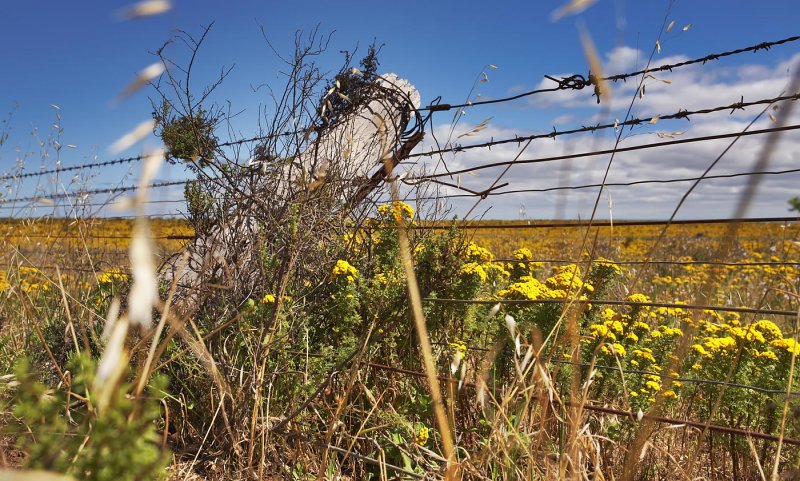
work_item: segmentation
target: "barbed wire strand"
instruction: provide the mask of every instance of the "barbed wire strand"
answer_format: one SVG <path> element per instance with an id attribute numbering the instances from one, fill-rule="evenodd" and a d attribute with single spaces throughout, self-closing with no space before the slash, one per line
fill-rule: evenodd
<path id="1" fill-rule="evenodd" d="M 29 210 L 47 208 L 63 208 L 80 209 L 84 207 L 105 207 L 114 208 L 118 206 L 118 202 L 110 201 L 112 202 L 91 202 L 85 203 L 81 202 L 73 204 L 69 203 L 59 203 L 23 206 L 0 205 L 0 210 Z M 151 200 L 139 201 L 138 203 L 143 205 L 158 204 L 176 204 L 180 203 L 185 204 L 186 202 L 185 197 L 180 199 L 171 199 Z M 138 216 L 132 214 L 129 218 L 134 218 Z M 114 218 L 121 218 L 118 216 L 114 216 Z"/>
<path id="2" fill-rule="evenodd" d="M 136 156 L 116 159 L 98 162 L 67 166 L 32 172 L 25 172 L 17 174 L 5 174 L 0 176 L 0 182 L 11 180 L 17 180 L 53 174 L 57 174 L 74 171 L 93 168 L 100 168 L 105 167 L 138 161 L 143 159 L 147 156 L 140 155 Z"/>
<path id="3" fill-rule="evenodd" d="M 26 196 L 25 197 L 5 198 L 0 199 L 0 205 L 12 203 L 35 202 L 58 199 L 84 197 L 84 196 L 100 194 L 118 194 L 133 191 L 138 189 L 142 186 L 136 185 L 125 186 L 96 189 L 92 189 L 54 194 Z M 146 187 L 151 189 L 162 188 L 180 185 L 185 185 L 186 179 L 178 181 L 170 181 L 151 183 Z M 42 207 L 52 207 L 45 204 Z"/>
<path id="4" fill-rule="evenodd" d="M 456 153 L 479 148 L 484 148 L 512 143 L 520 143 L 532 140 L 547 138 L 554 138 L 565 135 L 571 135 L 581 133 L 593 133 L 598 130 L 645 124 L 652 124 L 661 120 L 684 119 L 698 115 L 704 115 L 727 110 L 734 111 L 757 105 L 766 105 L 783 101 L 794 101 L 800 98 L 800 93 L 795 93 L 791 95 L 784 95 L 768 99 L 763 99 L 747 102 L 743 100 L 727 105 L 689 111 L 682 109 L 674 113 L 643 118 L 636 118 L 624 121 L 605 124 L 600 124 L 567 130 L 560 131 L 556 130 L 546 133 L 526 135 L 480 143 L 467 145 L 461 145 L 411 154 L 408 158 L 426 157 L 448 153 Z"/>
<path id="5" fill-rule="evenodd" d="M 595 79 L 590 75 L 587 80 L 581 75 L 574 75 L 557 79 L 549 75 L 545 77 L 555 81 L 557 86 L 553 88 L 538 89 L 503 98 L 471 102 L 460 104 L 439 104 L 431 105 L 418 109 L 418 111 L 444 111 L 456 108 L 462 108 L 508 102 L 536 94 L 570 89 L 579 90 L 594 84 L 599 79 Z M 768 50 L 772 47 L 800 40 L 800 36 L 792 36 L 780 40 L 764 42 L 747 47 L 719 53 L 714 53 L 695 59 L 605 77 L 601 80 L 614 82 L 649 73 L 664 71 L 671 71 L 677 68 L 700 63 L 704 64 L 709 61 L 747 52 L 757 52 L 761 50 Z M 0 181 L 20 179 L 60 173 L 97 167 L 105 167 L 142 160 L 145 156 L 136 156 L 50 169 L 43 171 L 0 175 Z M 312 128 L 261 135 L 219 143 L 219 147 L 232 146 L 278 137 L 304 134 L 314 130 Z"/>
<path id="6" fill-rule="evenodd" d="M 777 171 L 770 171 L 748 172 L 728 174 L 707 175 L 700 177 L 643 180 L 624 182 L 612 182 L 585 184 L 570 186 L 563 186 L 533 189 L 517 189 L 501 191 L 493 190 L 486 192 L 478 192 L 462 194 L 444 194 L 436 196 L 420 197 L 419 200 L 435 200 L 453 198 L 470 198 L 478 196 L 485 198 L 492 196 L 496 196 L 527 193 L 542 193 L 555 191 L 572 190 L 580 190 L 592 188 L 605 187 L 624 187 L 651 184 L 664 184 L 688 182 L 703 180 L 724 179 L 753 176 L 771 176 L 788 174 L 800 172 L 800 168 Z"/>
<path id="7" fill-rule="evenodd" d="M 539 163 L 604 155 L 615 153 L 626 152 L 679 145 L 684 144 L 758 135 L 782 131 L 790 131 L 800 129 L 800 123 L 787 126 L 761 129 L 743 132 L 735 132 L 697 137 L 650 143 L 624 147 L 619 147 L 615 149 L 607 149 L 531 159 L 522 159 L 515 161 L 505 161 L 481 164 L 477 166 L 454 170 L 448 172 L 416 176 L 403 179 L 405 183 L 411 184 L 415 181 L 431 179 L 469 173 L 473 173 L 477 171 L 510 165 L 519 165 Z"/>
<path id="8" fill-rule="evenodd" d="M 681 110 L 672 114 L 657 116 L 646 119 L 638 118 L 612 124 L 602 124 L 561 131 L 556 130 L 546 133 L 498 140 L 477 144 L 467 145 L 410 154 L 409 157 L 430 156 L 450 152 L 459 152 L 472 149 L 514 143 L 543 138 L 554 138 L 559 136 L 590 132 L 610 128 L 639 125 L 646 122 L 650 123 L 655 119 L 663 120 L 687 118 L 694 115 L 707 114 L 724 110 L 742 110 L 750 106 L 767 104 L 785 100 L 798 100 L 800 94 L 796 94 L 749 102 L 742 101 L 725 106 L 691 111 Z M 464 173 L 487 168 L 509 165 L 542 162 L 619 152 L 630 151 L 688 143 L 747 135 L 754 135 L 773 132 L 799 129 L 798 124 L 779 128 L 757 130 L 747 133 L 723 134 L 687 139 L 680 139 L 671 141 L 567 155 L 538 159 L 523 159 L 511 162 L 502 162 L 440 174 L 432 174 L 418 177 L 417 179 L 427 179 Z M 144 158 L 142 155 L 105 161 L 50 169 L 42 171 L 17 174 L 7 174 L 0 177 L 0 181 L 22 179 L 98 167 L 106 167 L 140 160 Z M 257 137 L 224 143 L 219 145 L 233 145 L 257 140 Z M 11 202 L 15 199 L 0 199 L 0 204 Z"/>
<path id="9" fill-rule="evenodd" d="M 557 79 L 548 75 L 544 77 L 556 83 L 556 87 L 539 89 L 528 91 L 508 97 L 456 104 L 441 103 L 429 105 L 418 110 L 435 112 L 440 111 L 509 102 L 537 94 L 565 90 L 581 90 L 586 87 L 597 84 L 599 80 L 616 82 L 620 80 L 624 81 L 632 77 L 655 72 L 668 71 L 686 66 L 710 61 L 747 52 L 757 52 L 761 50 L 768 50 L 772 47 L 800 40 L 800 36 L 792 36 L 776 41 L 764 42 L 751 46 L 724 52 L 709 54 L 703 57 L 641 70 L 604 77 L 597 79 L 590 74 L 587 78 L 581 75 L 574 75 Z"/>
<path id="10" fill-rule="evenodd" d="M 472 230 L 491 229 L 525 229 L 548 228 L 580 228 L 589 226 L 588 221 L 565 221 L 561 222 L 555 221 L 539 222 L 532 220 L 528 221 L 509 221 L 509 223 L 476 222 L 457 222 L 455 226 L 462 229 Z M 670 224 L 691 225 L 721 224 L 738 223 L 776 223 L 783 224 L 800 222 L 800 216 L 786 216 L 782 217 L 726 218 L 716 218 L 673 220 Z M 592 227 L 656 226 L 666 225 L 667 220 L 608 220 L 596 220 L 592 223 Z M 413 229 L 452 229 L 453 223 L 438 222 L 427 224 L 420 223 L 409 227 Z"/>

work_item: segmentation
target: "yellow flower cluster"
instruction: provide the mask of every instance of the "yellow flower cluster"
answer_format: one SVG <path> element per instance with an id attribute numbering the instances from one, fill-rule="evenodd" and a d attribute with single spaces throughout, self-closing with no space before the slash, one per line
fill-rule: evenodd
<path id="1" fill-rule="evenodd" d="M 601 351 L 605 354 L 614 354 L 620 357 L 625 357 L 627 353 L 625 347 L 621 344 L 617 343 L 613 343 L 609 349 L 609 345 L 605 345 L 601 347 Z"/>
<path id="2" fill-rule="evenodd" d="M 613 276 L 620 275 L 622 271 L 621 267 L 616 263 L 602 257 L 596 259 L 594 264 L 596 269 L 600 270 L 604 275 L 609 275 Z"/>
<path id="3" fill-rule="evenodd" d="M 554 268 L 554 274 L 545 281 L 547 286 L 552 290 L 557 292 L 556 298 L 566 298 L 572 294 L 576 293 L 583 290 L 590 293 L 594 291 L 594 287 L 581 279 L 581 270 L 579 266 L 575 264 L 568 264 Z"/>
<path id="4" fill-rule="evenodd" d="M 671 327 L 664 325 L 659 326 L 659 330 L 663 335 L 673 337 L 679 337 L 683 335 L 683 331 L 677 327 Z"/>
<path id="5" fill-rule="evenodd" d="M 465 277 L 473 277 L 478 279 L 482 282 L 486 282 L 488 278 L 487 273 L 483 266 L 475 262 L 470 262 L 463 265 L 460 270 L 460 274 Z"/>
<path id="6" fill-rule="evenodd" d="M 505 270 L 504 262 L 494 262 L 494 255 L 488 250 L 471 241 L 460 253 L 462 258 L 467 262 L 459 269 L 459 273 L 462 277 L 476 279 L 481 283 L 486 283 L 490 280 L 494 286 L 499 281 L 507 279 L 511 274 Z M 460 249 L 460 245 L 455 248 Z"/>
<path id="7" fill-rule="evenodd" d="M 533 255 L 531 250 L 527 248 L 521 248 L 514 251 L 512 254 L 513 261 L 506 264 L 505 267 L 510 271 L 509 275 L 515 279 L 519 279 L 525 276 L 530 276 L 534 274 L 537 268 L 540 268 L 543 264 L 540 262 L 531 262 Z"/>
<path id="8" fill-rule="evenodd" d="M 548 298 L 550 291 L 547 286 L 531 276 L 525 276 L 519 282 L 513 283 L 506 288 L 498 292 L 498 296 L 505 299 L 526 300 L 534 300 Z"/>
<path id="9" fill-rule="evenodd" d="M 494 261 L 494 255 L 490 251 L 485 248 L 480 246 L 474 242 L 470 242 L 466 248 L 465 255 L 466 259 L 473 261 L 486 263 Z"/>
<path id="10" fill-rule="evenodd" d="M 776 354 L 772 351 L 766 350 L 768 351 L 762 351 L 754 350 L 756 349 L 752 350 L 752 355 L 756 358 L 769 360 L 773 362 L 778 362 L 779 360 Z"/>
<path id="11" fill-rule="evenodd" d="M 632 352 L 633 355 L 643 360 L 651 362 L 655 362 L 656 361 L 653 355 L 653 352 L 651 348 L 644 347 L 640 349 L 634 349 Z"/>
<path id="12" fill-rule="evenodd" d="M 580 268 L 574 264 L 554 268 L 554 274 L 542 282 L 531 275 L 524 275 L 518 280 L 497 293 L 500 298 L 523 300 L 554 299 L 566 299 L 578 294 L 578 300 L 589 300 L 586 294 L 595 291 L 592 285 L 580 278 L 581 273 Z"/>
<path id="13" fill-rule="evenodd" d="M 729 358 L 736 353 L 739 348 L 746 348 L 746 352 L 754 359 L 775 362 L 780 360 L 778 356 L 771 348 L 791 353 L 793 349 L 800 355 L 800 349 L 792 338 L 783 338 L 781 330 L 774 322 L 767 320 L 760 320 L 748 325 L 742 326 L 736 317 L 730 315 L 726 317 L 716 314 L 711 317 L 718 320 L 728 320 L 729 322 L 713 323 L 702 319 L 699 324 L 701 330 L 706 336 L 699 342 L 692 345 L 692 350 L 702 358 L 710 361 L 716 358 Z M 693 368 L 698 370 L 703 368 L 701 364 L 696 364 Z"/>
<path id="14" fill-rule="evenodd" d="M 786 338 L 777 340 L 771 342 L 770 345 L 775 348 L 785 351 L 791 354 L 793 351 L 795 356 L 800 355 L 800 346 L 794 339 L 790 338 Z"/>
<path id="15" fill-rule="evenodd" d="M 729 336 L 719 337 L 708 338 L 703 344 L 712 354 L 717 353 L 726 352 L 730 352 L 735 350 L 737 345 L 736 341 L 733 337 Z"/>
<path id="16" fill-rule="evenodd" d="M 532 251 L 528 248 L 521 248 L 514 251 L 512 255 L 514 259 L 522 261 L 529 261 L 533 259 Z"/>
<path id="17" fill-rule="evenodd" d="M 23 266 L 19 268 L 20 285 L 24 293 L 31 293 L 37 291 L 41 291 L 46 292 L 50 290 L 50 285 L 46 280 L 42 272 L 37 268 Z"/>
<path id="18" fill-rule="evenodd" d="M 429 438 L 429 428 L 423 426 L 415 433 L 414 438 L 415 443 L 420 446 L 424 446 L 427 442 Z"/>
<path id="19" fill-rule="evenodd" d="M 2 292 L 10 288 L 10 284 L 7 280 L 6 276 L 4 272 L 0 272 L 0 292 Z"/>
<path id="20" fill-rule="evenodd" d="M 635 293 L 630 295 L 625 299 L 629 302 L 640 303 L 647 303 L 651 302 L 650 298 L 647 296 L 643 294 L 639 293 Z"/>
<path id="21" fill-rule="evenodd" d="M 398 223 L 411 220 L 414 216 L 414 212 L 413 208 L 404 202 L 400 201 L 394 201 L 391 203 L 378 206 L 377 210 L 380 217 L 385 220 L 393 220 Z"/>
<path id="22" fill-rule="evenodd" d="M 331 274 L 330 279 L 333 280 L 340 278 L 346 279 L 347 283 L 351 284 L 355 281 L 358 276 L 358 271 L 350 264 L 344 260 L 337 260 Z"/>
<path id="23" fill-rule="evenodd" d="M 467 346 L 464 342 L 459 340 L 460 341 L 451 342 L 450 347 L 454 354 L 458 356 L 461 361 L 465 358 L 467 350 Z"/>
<path id="24" fill-rule="evenodd" d="M 105 271 L 104 271 L 97 276 L 97 279 L 100 284 L 106 285 L 114 283 L 115 281 L 126 282 L 128 279 L 128 275 L 124 273 L 119 267 L 114 267 Z"/>
<path id="25" fill-rule="evenodd" d="M 759 320 L 752 325 L 754 329 L 761 333 L 765 338 L 767 340 L 772 341 L 782 339 L 783 335 L 779 327 L 771 321 L 767 320 Z"/>

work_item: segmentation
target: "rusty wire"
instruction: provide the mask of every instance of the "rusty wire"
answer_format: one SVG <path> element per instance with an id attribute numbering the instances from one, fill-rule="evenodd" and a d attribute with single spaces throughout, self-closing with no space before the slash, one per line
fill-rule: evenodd
<path id="1" fill-rule="evenodd" d="M 745 313 L 794 317 L 797 316 L 797 310 L 780 310 L 725 306 L 655 302 L 637 302 L 622 300 L 591 299 L 576 301 L 572 299 L 524 299 L 520 300 L 504 299 L 466 299 L 444 298 L 423 298 L 423 301 L 432 303 L 455 304 L 490 305 L 501 304 L 519 305 L 534 304 L 566 304 L 574 302 L 601 305 L 630 306 L 639 307 L 658 307 L 693 310 L 707 310 L 711 311 Z"/>
<path id="2" fill-rule="evenodd" d="M 736 435 L 747 436 L 770 441 L 777 441 L 781 439 L 785 443 L 795 445 L 800 445 L 800 439 L 781 437 L 765 433 L 726 426 L 706 423 L 684 419 L 679 419 L 660 416 L 652 416 L 651 419 L 660 423 L 674 425 L 684 425 L 699 428 L 706 428 L 712 431 L 721 432 Z M 638 419 L 637 414 L 632 412 L 613 408 L 605 407 L 587 403 L 573 404 L 568 401 L 563 401 L 552 400 L 552 404 L 568 406 L 579 406 L 588 410 L 605 414 L 618 415 L 634 420 Z M 398 373 L 415 377 L 424 377 L 426 373 L 375 363 L 367 363 L 368 366 L 376 369 Z M 474 383 L 464 382 L 463 385 L 475 389 L 476 385 Z M 446 382 L 453 382 L 453 378 L 441 378 Z"/>
<path id="3" fill-rule="evenodd" d="M 654 264 L 675 266 L 698 265 L 709 265 L 733 267 L 777 266 L 791 266 L 800 265 L 800 261 L 747 261 L 735 262 L 713 261 L 703 261 L 689 260 L 685 261 L 677 260 L 640 260 L 618 261 L 603 259 L 594 259 L 593 263 L 620 265 L 633 265 Z M 545 263 L 558 264 L 582 262 L 585 263 L 590 261 L 586 260 L 580 261 L 565 259 L 520 259 L 502 258 L 500 259 L 495 259 L 495 262 L 516 263 Z"/>

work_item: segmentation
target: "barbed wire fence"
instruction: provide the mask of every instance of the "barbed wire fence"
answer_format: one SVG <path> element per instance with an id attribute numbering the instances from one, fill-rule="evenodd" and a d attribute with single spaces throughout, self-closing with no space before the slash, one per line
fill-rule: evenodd
<path id="1" fill-rule="evenodd" d="M 418 200 L 433 201 L 462 198 L 502 198 L 509 195 L 644 185 L 684 183 L 725 179 L 786 176 L 800 172 L 800 168 L 773 170 L 752 170 L 724 174 L 567 185 L 538 188 L 529 187 L 509 188 L 510 183 L 498 184 L 483 190 L 461 185 L 459 176 L 503 167 L 554 162 L 724 140 L 792 132 L 800 129 L 800 123 L 766 128 L 652 142 L 536 158 L 516 158 L 499 162 L 484 162 L 454 170 L 406 175 L 401 181 L 411 190 L 429 182 L 459 192 L 418 197 Z M 494 147 L 568 136 L 651 125 L 668 120 L 682 120 L 722 112 L 734 112 L 757 106 L 767 107 L 800 100 L 800 92 L 787 92 L 773 97 L 746 101 L 743 94 L 738 101 L 694 110 L 679 110 L 662 114 L 560 130 L 526 134 L 463 145 L 454 144 L 428 149 L 421 148 L 409 155 L 407 161 L 433 158 L 447 154 L 457 156 L 470 151 L 489 150 Z M 601 82 L 618 82 L 682 68 L 745 53 L 755 53 L 799 41 L 800 35 L 786 38 L 670 64 L 598 78 L 591 74 L 557 78 L 548 76 L 555 86 L 528 91 L 508 97 L 462 103 L 435 102 L 419 109 L 418 113 L 425 115 L 424 122 L 432 128 L 435 115 L 442 112 L 508 103 L 531 96 L 563 91 L 578 91 L 597 86 Z M 139 185 L 119 185 L 114 187 L 78 189 L 0 197 L 0 218 L 7 217 L 12 221 L 28 221 L 31 213 L 50 209 L 50 218 L 60 212 L 68 214 L 78 208 L 105 208 L 118 203 L 119 197 L 138 189 Z M 461 224 L 466 230 L 497 229 L 522 230 L 535 229 L 637 226 L 675 224 L 701 224 L 778 223 L 789 225 L 800 221 L 798 216 L 696 219 L 687 220 L 616 221 L 548 222 L 534 221 L 509 223 L 473 222 L 469 219 Z M 99 175 L 111 168 L 141 161 L 147 156 L 135 156 L 71 165 L 60 165 L 35 171 L 0 174 L 0 183 L 12 184 L 64 174 L 77 174 L 92 171 Z M 797 317 L 797 310 L 663 302 L 638 302 L 614 299 L 591 299 L 591 304 L 644 307 L 660 307 L 741 313 L 763 316 Z M 71 240 L 126 241 L 126 235 L 79 233 L 65 231 L 22 233 L 11 227 L 0 232 L 0 243 L 21 246 L 37 239 L 62 241 Z M 624 261 L 603 260 L 614 265 L 719 266 L 736 268 L 798 266 L 800 261 L 755 261 L 633 259 Z M 688 426 L 777 442 L 779 437 L 732 427 L 658 416 L 655 422 Z M 714 384 L 756 391 L 764 394 L 797 396 L 797 393 L 710 379 L 679 377 L 682 382 Z M 496 304 L 499 300 L 429 298 L 423 301 L 432 304 Z M 423 379 L 426 373 L 367 362 L 369 368 Z M 520 259 L 502 258 L 496 262 L 518 262 L 551 264 L 585 262 L 581 259 Z M 636 419 L 636 413 L 597 405 L 583 405 L 590 411 Z M 148 205 L 169 206 L 176 216 L 185 201 L 181 199 L 147 200 Z M 157 190 L 184 186 L 188 179 L 157 181 L 147 187 Z M 265 135 L 219 143 L 220 147 L 244 146 L 265 140 Z M 155 241 L 186 241 L 194 236 L 185 234 L 153 235 Z M 571 302 L 557 299 L 506 302 L 517 304 L 562 304 Z M 65 272 L 98 273 L 95 268 L 77 267 L 60 267 Z M 448 225 L 422 223 L 414 228 L 447 229 Z M 553 359 L 541 361 L 590 367 L 584 363 Z M 625 370 L 628 375 L 659 375 L 647 370 Z M 309 133 L 302 129 L 272 135 L 287 136 Z M 0 257 L 0 269 L 18 267 Z M 42 264 L 34 267 L 50 271 L 57 269 L 55 264 Z M 781 437 L 783 443 L 800 445 L 800 440 Z M 599 369 L 618 371 L 618 367 L 592 365 Z M 389 468 L 410 476 L 415 474 L 398 467 Z M 474 350 L 487 350 L 482 346 L 469 346 Z M 121 215 L 114 218 L 127 219 Z"/>

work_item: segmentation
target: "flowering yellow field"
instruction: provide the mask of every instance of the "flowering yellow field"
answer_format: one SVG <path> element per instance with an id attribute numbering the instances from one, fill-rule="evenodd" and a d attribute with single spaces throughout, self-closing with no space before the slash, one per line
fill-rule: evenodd
<path id="1" fill-rule="evenodd" d="M 740 225 L 733 238 L 727 225 L 674 225 L 662 236 L 662 226 L 585 227 L 438 229 L 419 223 L 410 232 L 412 252 L 438 371 L 460 386 L 481 386 L 482 365 L 492 359 L 492 384 L 510 392 L 560 400 L 535 412 L 543 421 L 571 400 L 570 389 L 581 389 L 581 402 L 589 409 L 642 414 L 663 403 L 659 412 L 679 421 L 707 421 L 719 428 L 736 427 L 775 437 L 779 429 L 786 389 L 800 390 L 792 365 L 799 354 L 796 319 L 800 281 L 800 226 L 769 223 Z M 408 326 L 404 271 L 399 260 L 397 223 L 412 222 L 414 211 L 405 204 L 381 207 L 366 232 L 341 232 L 342 248 L 317 271 L 303 270 L 280 294 L 268 283 L 248 294 L 235 311 L 222 304 L 224 323 L 217 317 L 195 319 L 203 339 L 223 331 L 225 342 L 219 346 L 209 345 L 218 361 L 238 362 L 242 352 L 229 346 L 249 346 L 264 320 L 274 317 L 286 348 L 275 351 L 274 364 L 312 380 L 299 387 L 293 378 L 276 377 L 275 392 L 288 393 L 275 402 L 290 410 L 304 386 L 314 385 L 358 346 L 364 331 L 379 336 L 371 355 L 374 369 L 401 369 L 401 375 L 386 379 L 365 372 L 363 389 L 370 393 L 387 389 L 360 408 L 380 413 L 359 421 L 361 427 L 391 438 L 392 442 L 426 450 L 441 441 L 432 421 L 427 389 L 403 377 L 420 370 L 419 353 Z M 111 299 L 124 293 L 129 281 L 127 249 L 133 222 L 119 219 L 7 221 L 0 225 L 0 306 L 16 306 L 22 316 L 51 311 L 49 325 L 62 352 L 69 352 L 63 328 L 61 285 L 74 308 L 85 313 L 95 329 L 95 314 L 107 311 Z M 461 445 L 478 453 L 486 443 L 502 450 L 507 440 L 495 439 L 498 429 L 481 438 L 481 413 L 473 402 L 453 405 L 458 430 L 471 433 Z M 181 220 L 152 219 L 151 230 L 161 258 L 177 251 L 193 231 Z M 590 417 L 586 423 L 614 442 L 628 443 L 636 430 L 632 417 Z M 493 401 L 507 419 L 534 415 L 510 398 Z M 172 354 L 177 366 L 163 366 L 173 382 L 181 382 L 194 361 Z M 709 459 L 734 449 L 738 456 L 750 456 L 748 444 L 706 450 Z M 621 462 L 615 449 L 598 449 L 607 467 Z M 684 440 L 672 429 L 659 437 L 662 448 Z M 800 422 L 784 425 L 789 441 L 800 443 Z M 214 411 L 213 404 L 203 404 L 187 416 L 203 416 Z M 181 352 L 175 341 L 165 342 L 170 353 Z M 233 384 L 242 371 L 229 371 L 225 374 Z M 650 455 L 661 464 L 672 462 L 657 453 Z M 265 268 L 274 268 L 273 260 L 264 255 Z M 541 359 L 544 370 L 530 368 Z M 714 443 L 728 439 L 715 434 Z M 385 394 L 385 407 L 376 409 Z M 303 345 L 301 359 L 294 354 Z M 495 350 L 505 338 L 505 348 Z"/>

